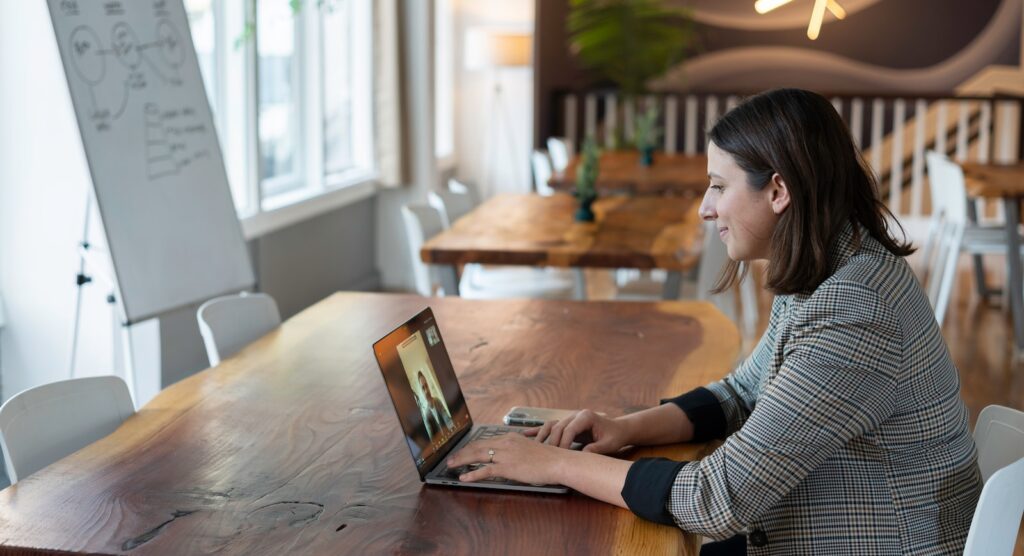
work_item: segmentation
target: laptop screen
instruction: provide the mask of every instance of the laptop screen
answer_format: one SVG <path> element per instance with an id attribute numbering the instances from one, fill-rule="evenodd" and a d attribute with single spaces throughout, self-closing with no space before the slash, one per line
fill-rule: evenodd
<path id="1" fill-rule="evenodd" d="M 435 464 L 439 456 L 443 455 L 446 443 L 460 436 L 473 425 L 443 340 L 431 309 L 427 308 L 374 344 L 374 351 L 390 396 L 401 424 L 405 438 L 421 477 Z"/>

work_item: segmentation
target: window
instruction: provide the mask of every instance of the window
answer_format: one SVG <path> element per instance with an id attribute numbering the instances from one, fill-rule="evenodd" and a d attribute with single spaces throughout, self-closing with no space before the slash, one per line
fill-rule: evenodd
<path id="1" fill-rule="evenodd" d="M 360 167 L 372 166 L 372 132 L 370 87 L 365 84 L 372 83 L 370 52 L 372 48 L 367 22 L 371 19 L 369 3 L 353 0 L 335 0 L 322 16 L 322 33 L 323 117 L 322 121 L 324 169 L 325 178 L 329 181 Z"/>
<path id="2" fill-rule="evenodd" d="M 256 30 L 258 63 L 258 127 L 260 158 L 259 163 L 259 174 L 262 178 L 263 196 L 267 197 L 301 187 L 298 154 L 300 130 L 299 99 L 299 66 L 296 51 L 296 27 L 299 21 L 293 15 L 289 0 L 258 0 L 257 5 Z"/>
<path id="3" fill-rule="evenodd" d="M 454 42 L 454 18 L 452 0 L 435 0 L 435 141 L 435 157 L 443 162 L 450 162 L 454 156 L 454 65 L 455 61 Z"/>
<path id="4" fill-rule="evenodd" d="M 373 168 L 372 101 L 372 0 L 185 0 L 201 70 L 216 121 L 237 210 L 242 218 L 303 201 L 370 178 Z"/>

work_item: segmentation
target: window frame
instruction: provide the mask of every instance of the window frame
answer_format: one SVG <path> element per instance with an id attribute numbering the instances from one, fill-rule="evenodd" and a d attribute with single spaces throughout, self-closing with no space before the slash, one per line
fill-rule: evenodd
<path id="1" fill-rule="evenodd" d="M 456 84 L 457 62 L 456 11 L 455 0 L 439 0 L 434 3 L 433 39 L 434 57 L 434 110 L 435 118 L 434 127 L 435 151 L 434 156 L 438 170 L 443 171 L 454 170 L 457 165 L 456 145 L 457 141 L 455 115 L 457 88 Z M 448 97 L 447 115 L 451 118 L 446 127 L 438 126 L 438 116 L 442 116 L 441 98 Z M 443 144 L 441 134 L 446 128 L 448 133 L 447 142 L 451 148 L 446 152 L 438 152 L 438 146 Z M 447 35 L 448 52 L 443 50 L 439 39 L 443 34 Z M 442 88 L 446 89 L 447 95 L 439 94 Z M 446 25 L 442 25 L 442 19 L 446 20 Z"/>
<path id="2" fill-rule="evenodd" d="M 353 57 L 353 83 L 365 84 L 353 90 L 352 137 L 359 137 L 360 156 L 353 152 L 354 167 L 343 172 L 324 174 L 323 118 L 324 103 L 321 7 L 315 2 L 306 2 L 301 11 L 294 15 L 296 71 L 298 75 L 297 102 L 296 173 L 266 180 L 260 176 L 258 33 L 256 0 L 212 0 L 215 34 L 214 72 L 216 99 L 214 117 L 230 182 L 245 184 L 231 189 L 245 238 L 250 239 L 372 196 L 377 192 L 374 159 L 373 108 L 373 79 L 372 0 L 346 0 L 352 3 L 351 16 L 366 19 L 352 26 L 360 31 L 359 40 L 367 54 Z M 267 196 L 266 191 L 281 187 L 276 181 L 302 184 Z M 254 23 L 250 34 L 245 36 L 246 21 Z M 235 40 L 245 38 L 236 47 Z M 356 95 L 362 104 L 357 108 Z"/>

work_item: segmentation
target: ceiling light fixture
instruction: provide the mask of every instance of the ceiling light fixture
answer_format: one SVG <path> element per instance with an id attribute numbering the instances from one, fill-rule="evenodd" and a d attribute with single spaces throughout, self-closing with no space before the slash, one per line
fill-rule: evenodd
<path id="1" fill-rule="evenodd" d="M 834 15 L 837 19 L 841 20 L 846 17 L 846 11 L 840 6 L 836 0 L 815 0 L 810 19 L 807 31 L 808 38 L 815 41 L 819 36 L 826 9 Z M 757 0 L 754 5 L 755 11 L 760 14 L 764 14 L 791 2 L 793 0 Z"/>

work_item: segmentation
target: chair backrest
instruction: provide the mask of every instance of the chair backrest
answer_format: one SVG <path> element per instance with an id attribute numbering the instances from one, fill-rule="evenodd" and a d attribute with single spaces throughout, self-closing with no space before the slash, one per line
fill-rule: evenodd
<path id="1" fill-rule="evenodd" d="M 563 137 L 549 137 L 546 142 L 547 147 L 552 165 L 555 171 L 563 171 L 568 165 L 571 157 L 574 151 L 574 148 L 571 140 Z"/>
<path id="2" fill-rule="evenodd" d="M 125 381 L 115 375 L 71 379 L 47 384 L 23 391 L 10 398 L 0 409 L 0 445 L 3 449 L 6 470 L 12 484 L 60 459 L 110 434 L 136 411 Z"/>
<path id="3" fill-rule="evenodd" d="M 964 556 L 988 556 L 996 554 L 1012 555 L 1024 509 L 1024 457 L 993 473 L 984 486 L 972 520 L 964 550 Z"/>
<path id="4" fill-rule="evenodd" d="M 428 192 L 428 204 L 438 209 L 442 214 L 444 223 L 446 228 L 450 227 L 454 222 L 469 212 L 476 206 L 472 196 L 463 184 L 459 183 L 456 189 L 442 189 Z"/>
<path id="5" fill-rule="evenodd" d="M 1024 411 L 997 405 L 991 405 L 984 408 L 981 412 L 975 426 L 974 437 L 978 452 L 978 460 L 983 480 L 987 480 L 996 471 L 1024 457 Z"/>
<path id="6" fill-rule="evenodd" d="M 426 240 L 440 233 L 445 228 L 441 213 L 434 206 L 419 204 L 408 204 L 401 208 L 411 260 L 416 291 L 421 295 L 430 297 L 434 294 L 434 286 L 437 282 L 431 268 L 423 262 L 420 256 L 421 249 Z"/>
<path id="7" fill-rule="evenodd" d="M 544 151 L 534 150 L 531 155 L 531 163 L 533 172 L 534 184 L 537 193 L 545 196 L 554 194 L 554 191 L 548 183 L 553 173 L 551 162 L 548 156 Z"/>
<path id="8" fill-rule="evenodd" d="M 464 198 L 469 204 L 467 211 L 479 205 L 481 201 L 478 188 L 467 182 L 462 181 L 455 178 L 449 178 L 447 185 L 447 190 L 459 196 L 459 198 Z"/>
<path id="9" fill-rule="evenodd" d="M 427 191 L 427 204 L 437 210 L 441 218 L 442 226 L 443 229 L 448 229 L 451 225 L 451 220 L 449 217 L 445 201 L 439 193 L 434 191 Z"/>
<path id="10" fill-rule="evenodd" d="M 215 366 L 223 360 L 235 354 L 247 345 L 263 336 L 278 326 L 281 320 L 277 304 L 271 296 L 261 293 L 242 293 L 215 298 L 206 302 L 197 310 L 197 319 L 208 357 L 210 366 Z"/>
<path id="11" fill-rule="evenodd" d="M 933 211 L 937 212 L 930 230 L 931 240 L 927 254 L 928 258 L 923 261 L 926 271 L 925 282 L 928 298 L 935 312 L 936 320 L 942 325 L 955 280 L 957 264 L 966 223 L 967 205 L 964 177 L 962 168 L 957 164 L 938 152 L 930 151 L 926 158 L 930 183 L 933 190 Z"/>

